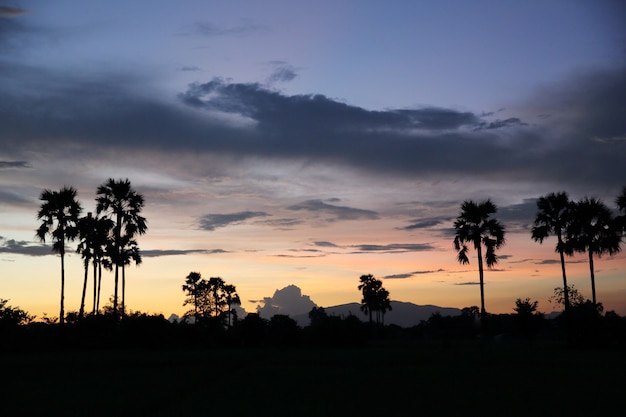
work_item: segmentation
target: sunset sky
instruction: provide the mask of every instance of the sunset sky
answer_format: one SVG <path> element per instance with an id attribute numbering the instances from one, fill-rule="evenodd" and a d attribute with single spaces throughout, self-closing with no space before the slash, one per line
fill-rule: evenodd
<path id="1" fill-rule="evenodd" d="M 185 310 L 181 286 L 191 270 L 206 278 L 217 276 L 236 286 L 246 311 L 254 311 L 260 300 L 293 283 L 317 305 L 328 306 L 359 301 L 358 276 L 370 273 L 382 280 L 393 300 L 460 308 L 480 304 L 475 252 L 469 265 L 457 264 L 452 224 L 464 199 L 493 199 L 508 233 L 497 268 L 486 272 L 486 309 L 494 313 L 512 312 L 515 298 L 537 299 L 542 312 L 554 310 L 548 299 L 562 282 L 554 237 L 540 245 L 529 237 L 539 195 L 566 190 L 572 199 L 599 197 L 611 208 L 626 179 L 626 4 L 621 1 L 393 1 L 88 1 L 22 1 L 0 2 L 0 297 L 36 315 L 58 316 L 61 260 L 35 239 L 40 192 L 75 186 L 85 214 L 95 209 L 96 188 L 108 178 L 127 178 L 145 198 L 148 233 L 138 239 L 144 264 L 127 269 L 127 306 L 134 311 L 181 315 Z M 626 316 L 626 251 L 596 260 L 597 299 L 608 309 Z M 66 259 L 66 311 L 78 310 L 83 277 L 81 257 L 73 253 Z M 579 255 L 567 259 L 568 279 L 587 297 L 591 297 L 587 257 Z M 104 275 L 103 298 L 113 294 L 113 274 Z"/>

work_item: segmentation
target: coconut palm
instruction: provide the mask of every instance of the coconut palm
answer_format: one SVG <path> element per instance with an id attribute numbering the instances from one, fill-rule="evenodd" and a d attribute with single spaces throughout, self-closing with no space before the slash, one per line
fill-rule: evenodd
<path id="1" fill-rule="evenodd" d="M 225 295 L 225 299 L 228 307 L 227 315 L 228 313 L 228 328 L 232 327 L 231 326 L 231 316 L 235 313 L 235 319 L 237 318 L 236 314 L 236 310 L 231 307 L 234 305 L 240 305 L 241 301 L 239 296 L 236 291 L 236 287 L 231 284 L 226 284 L 222 287 Z"/>
<path id="2" fill-rule="evenodd" d="M 78 235 L 77 224 L 82 209 L 80 204 L 77 200 L 77 191 L 72 187 L 65 186 L 59 191 L 43 190 L 40 196 L 42 203 L 39 211 L 37 215 L 37 219 L 42 221 L 41 225 L 36 231 L 36 235 L 43 243 L 48 235 L 53 239 L 53 245 L 52 250 L 60 255 L 61 259 L 61 292 L 59 320 L 60 324 L 64 324 L 64 304 L 65 270 L 64 258 L 65 252 L 65 245 L 66 241 L 73 241 Z"/>
<path id="3" fill-rule="evenodd" d="M 536 203 L 538 210 L 531 233 L 533 240 L 543 244 L 543 240 L 551 235 L 555 235 L 557 239 L 555 250 L 560 255 L 563 283 L 565 294 L 564 298 L 565 302 L 564 306 L 566 313 L 569 309 L 569 303 L 568 288 L 565 265 L 565 254 L 572 255 L 572 250 L 566 244 L 564 240 L 570 218 L 570 212 L 571 204 L 567 192 L 560 192 L 558 193 L 551 193 L 538 199 Z"/>
<path id="4" fill-rule="evenodd" d="M 78 236 L 80 240 L 76 252 L 82 256 L 84 268 L 84 277 L 79 315 L 81 319 L 84 315 L 84 311 L 86 294 L 89 268 L 90 261 L 94 260 L 94 251 L 95 219 L 89 211 L 86 216 L 79 219 L 77 224 L 78 228 Z M 95 292 L 96 279 L 95 260 L 94 263 L 94 290 Z"/>
<path id="5" fill-rule="evenodd" d="M 108 256 L 109 249 L 111 246 L 110 234 L 114 226 L 113 220 L 105 217 L 96 217 L 94 234 L 93 249 L 94 279 L 95 280 L 96 267 L 98 272 L 97 285 L 97 289 L 94 281 L 94 300 L 93 313 L 99 312 L 102 274 L 102 269 L 103 267 L 108 270 L 112 270 L 112 263 Z"/>
<path id="6" fill-rule="evenodd" d="M 372 314 L 376 309 L 376 293 L 377 289 L 382 286 L 382 282 L 374 278 L 374 276 L 370 274 L 360 276 L 360 283 L 357 288 L 362 291 L 361 310 L 369 316 L 369 323 L 372 324 Z"/>
<path id="7" fill-rule="evenodd" d="M 115 267 L 115 280 L 113 306 L 113 313 L 117 315 L 118 311 L 119 270 L 124 264 L 124 249 L 136 234 L 143 235 L 147 229 L 146 219 L 139 214 L 144 206 L 144 199 L 142 195 L 133 190 L 129 180 L 115 180 L 110 178 L 97 188 L 97 214 L 103 213 L 114 222 L 112 243 L 109 252 L 112 263 Z"/>
<path id="8" fill-rule="evenodd" d="M 137 265 L 141 265 L 142 260 L 137 243 L 134 239 L 130 239 L 128 236 L 124 236 L 123 241 L 121 252 L 122 279 L 121 311 L 125 312 L 125 267 L 133 262 Z"/>
<path id="9" fill-rule="evenodd" d="M 614 220 L 610 210 L 600 199 L 586 197 L 572 205 L 572 218 L 567 230 L 568 238 L 571 242 L 573 250 L 582 253 L 587 252 L 588 254 L 592 292 L 592 301 L 595 307 L 597 303 L 595 285 L 594 260 L 594 255 L 600 257 L 605 254 L 612 255 L 620 251 L 621 235 L 615 226 Z"/>
<path id="10" fill-rule="evenodd" d="M 479 275 L 479 282 L 481 298 L 481 319 L 485 318 L 483 256 L 483 245 L 485 249 L 484 261 L 489 269 L 497 263 L 498 259 L 495 250 L 501 248 L 505 242 L 505 228 L 498 220 L 492 217 L 497 211 L 497 206 L 488 198 L 487 200 L 477 203 L 471 200 L 464 201 L 461 205 L 461 211 L 454 223 L 456 234 L 454 240 L 454 247 L 458 251 L 457 260 L 462 264 L 469 264 L 468 249 L 467 243 L 471 244 L 477 252 Z"/>

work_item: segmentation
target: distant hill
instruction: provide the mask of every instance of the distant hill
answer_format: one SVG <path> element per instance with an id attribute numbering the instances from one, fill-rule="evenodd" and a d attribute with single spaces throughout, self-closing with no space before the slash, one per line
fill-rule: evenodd
<path id="1" fill-rule="evenodd" d="M 442 307 L 431 305 L 417 305 L 409 302 L 391 301 L 392 310 L 387 312 L 384 319 L 386 324 L 394 324 L 403 327 L 411 327 L 417 325 L 423 320 L 427 320 L 433 313 L 438 313 L 444 316 L 456 316 L 461 314 L 461 310 L 457 308 Z M 368 316 L 361 311 L 361 305 L 357 302 L 323 308 L 329 316 L 347 317 L 346 316 L 353 315 L 364 321 L 368 321 Z M 298 315 L 292 317 L 302 327 L 309 325 L 310 321 L 307 313 Z"/>

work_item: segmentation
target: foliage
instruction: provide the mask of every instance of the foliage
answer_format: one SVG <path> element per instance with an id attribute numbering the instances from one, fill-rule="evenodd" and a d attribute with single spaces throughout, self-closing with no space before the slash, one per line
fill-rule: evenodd
<path id="1" fill-rule="evenodd" d="M 365 313 L 369 315 L 369 321 L 372 325 L 372 313 L 376 313 L 376 324 L 384 324 L 384 316 L 385 312 L 392 309 L 390 304 L 389 293 L 382 285 L 382 281 L 376 279 L 373 275 L 369 274 L 360 276 L 360 283 L 357 288 L 362 291 L 361 310 Z"/>
<path id="2" fill-rule="evenodd" d="M 193 316 L 197 322 L 209 318 L 215 318 L 226 321 L 227 327 L 231 326 L 231 317 L 236 314 L 232 306 L 241 304 L 239 296 L 234 285 L 228 284 L 220 277 L 212 277 L 207 280 L 201 278 L 201 274 L 197 272 L 190 272 L 182 286 L 182 290 L 186 293 L 187 297 L 182 305 L 192 305 L 193 309 L 186 312 L 185 317 Z"/>
<path id="3" fill-rule="evenodd" d="M 77 193 L 75 188 L 66 186 L 59 191 L 43 190 L 40 196 L 42 202 L 36 218 L 42 222 L 36 232 L 36 236 L 44 243 L 47 236 L 51 236 L 53 243 L 53 251 L 60 254 L 61 260 L 61 288 L 60 311 L 59 318 L 62 325 L 64 321 L 65 269 L 64 263 L 65 255 L 65 242 L 74 240 L 78 234 L 78 230 L 77 225 L 79 216 L 82 210 L 80 203 L 77 200 Z"/>
<path id="4" fill-rule="evenodd" d="M 482 251 L 484 246 L 485 250 L 484 261 L 489 268 L 497 264 L 498 260 L 495 250 L 501 248 L 505 243 L 505 228 L 492 215 L 497 214 L 497 207 L 490 199 L 477 203 L 471 200 L 464 201 L 461 206 L 461 211 L 454 223 L 455 232 L 454 247 L 458 251 L 457 258 L 458 262 L 462 264 L 469 264 L 468 251 L 468 243 L 472 245 L 477 252 L 481 298 L 481 317 L 486 314 L 484 298 L 484 285 L 483 256 Z"/>
<path id="5" fill-rule="evenodd" d="M 36 318 L 30 315 L 25 311 L 17 307 L 13 307 L 7 304 L 9 300 L 0 298 L 0 329 L 10 327 L 29 324 L 31 322 Z"/>

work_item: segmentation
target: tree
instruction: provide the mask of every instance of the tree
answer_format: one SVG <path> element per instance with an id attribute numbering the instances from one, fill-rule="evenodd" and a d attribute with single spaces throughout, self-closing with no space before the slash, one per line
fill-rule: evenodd
<path id="1" fill-rule="evenodd" d="M 514 320 L 515 330 L 521 335 L 530 340 L 540 331 L 543 320 L 543 314 L 537 311 L 538 309 L 538 301 L 531 301 L 529 297 L 524 300 L 518 298 L 515 302 L 515 308 L 513 309 L 516 313 Z"/>
<path id="2" fill-rule="evenodd" d="M 597 305 L 595 285 L 594 260 L 594 255 L 600 257 L 605 254 L 612 255 L 620 251 L 621 235 L 615 226 L 610 209 L 598 199 L 586 197 L 572 205 L 572 218 L 567 231 L 568 239 L 571 243 L 571 247 L 574 251 L 588 254 L 592 291 L 592 304 Z"/>
<path id="3" fill-rule="evenodd" d="M 615 222 L 616 220 L 616 225 L 622 234 L 623 236 L 626 232 L 626 185 L 622 189 L 621 194 L 617 197 L 615 201 L 617 205 L 619 210 L 622 214 L 616 217 Z"/>
<path id="4" fill-rule="evenodd" d="M 36 318 L 30 315 L 25 311 L 17 307 L 12 307 L 8 305 L 8 300 L 0 298 L 0 329 L 8 328 L 26 324 L 30 324 L 29 323 Z"/>
<path id="5" fill-rule="evenodd" d="M 573 253 L 563 240 L 566 235 L 567 229 L 570 219 L 571 203 L 566 192 L 561 192 L 557 193 L 551 193 L 538 199 L 537 204 L 538 211 L 535 218 L 534 225 L 531 231 L 532 239 L 541 243 L 546 238 L 553 234 L 557 236 L 557 244 L 554 250 L 560 254 L 563 283 L 565 294 L 564 298 L 565 302 L 564 307 L 567 312 L 569 309 L 569 298 L 567 294 L 568 289 L 565 265 L 565 254 L 571 255 Z"/>
<path id="6" fill-rule="evenodd" d="M 121 301 L 122 311 L 125 311 L 125 270 L 126 265 L 130 265 L 132 261 L 135 262 L 135 265 L 140 265 L 142 261 L 138 246 L 136 241 L 128 236 L 124 236 L 123 241 L 122 247 L 120 255 L 121 256 L 120 261 L 122 268 L 122 294 Z"/>
<path id="7" fill-rule="evenodd" d="M 225 295 L 226 303 L 228 307 L 227 313 L 228 317 L 228 327 L 231 328 L 231 318 L 234 314 L 236 321 L 237 317 L 236 310 L 233 309 L 233 305 L 241 305 L 241 301 L 239 296 L 236 292 L 236 287 L 231 284 L 225 284 L 223 288 Z"/>
<path id="8" fill-rule="evenodd" d="M 186 317 L 193 315 L 196 323 L 198 322 L 199 314 L 199 299 L 201 287 L 202 283 L 201 274 L 197 272 L 190 272 L 185 280 L 185 284 L 182 285 L 182 290 L 186 292 L 187 297 L 183 303 L 183 306 L 192 305 L 193 309 L 185 313 Z"/>
<path id="9" fill-rule="evenodd" d="M 144 206 L 144 199 L 142 195 L 133 190 L 129 180 L 115 180 L 110 178 L 97 188 L 97 214 L 103 213 L 114 222 L 112 243 L 110 247 L 109 255 L 115 268 L 115 281 L 113 305 L 113 313 L 117 314 L 118 304 L 119 268 L 124 266 L 124 248 L 131 243 L 137 234 L 142 235 L 147 231 L 146 219 L 139 214 Z"/>
<path id="10" fill-rule="evenodd" d="M 472 244 L 477 253 L 479 276 L 479 281 L 481 300 L 481 319 L 485 319 L 484 286 L 483 257 L 483 245 L 485 248 L 484 260 L 488 268 L 493 267 L 498 261 L 495 250 L 501 248 L 505 242 L 505 228 L 499 222 L 499 221 L 491 216 L 497 212 L 497 206 L 488 199 L 482 202 L 476 203 L 471 200 L 464 201 L 461 206 L 461 211 L 454 223 L 456 234 L 454 240 L 454 247 L 458 251 L 457 260 L 462 264 L 469 264 L 468 251 L 467 243 Z"/>
<path id="11" fill-rule="evenodd" d="M 112 270 L 112 263 L 108 255 L 111 244 L 110 235 L 114 225 L 113 221 L 111 219 L 104 217 L 95 217 L 95 228 L 93 238 L 93 254 L 94 280 L 95 280 L 96 267 L 98 272 L 97 285 L 97 289 L 94 281 L 94 300 L 93 312 L 94 314 L 98 312 L 100 308 L 100 297 L 101 291 L 102 269 L 103 267 L 108 270 Z"/>
<path id="12" fill-rule="evenodd" d="M 77 222 L 82 209 L 80 204 L 77 200 L 77 191 L 72 187 L 64 186 L 59 192 L 46 189 L 41 192 L 40 199 L 43 202 L 37 215 L 37 219 L 43 221 L 36 232 L 36 236 L 44 243 L 46 238 L 49 234 L 53 242 L 53 251 L 59 254 L 61 258 L 61 290 L 60 311 L 59 320 L 60 324 L 64 324 L 64 300 L 65 278 L 65 266 L 64 261 L 66 240 L 71 241 L 75 239 L 78 235 Z"/>
<path id="13" fill-rule="evenodd" d="M 369 323 L 372 324 L 373 320 L 372 314 L 376 312 L 376 320 L 377 324 L 384 324 L 384 315 L 387 310 L 391 310 L 391 306 L 389 296 L 389 292 L 382 286 L 382 282 L 370 274 L 360 276 L 360 283 L 357 288 L 362 291 L 361 310 L 369 316 Z"/>
<path id="14" fill-rule="evenodd" d="M 80 218 L 77 223 L 79 242 L 76 252 L 82 256 L 84 268 L 84 276 L 81 300 L 79 311 L 79 316 L 81 319 L 84 315 L 84 311 L 86 294 L 89 268 L 90 261 L 94 259 L 94 240 L 96 225 L 96 221 L 91 212 L 88 212 L 86 217 Z M 94 293 L 95 295 L 96 281 L 96 277 L 95 262 L 93 262 L 94 268 Z"/>

